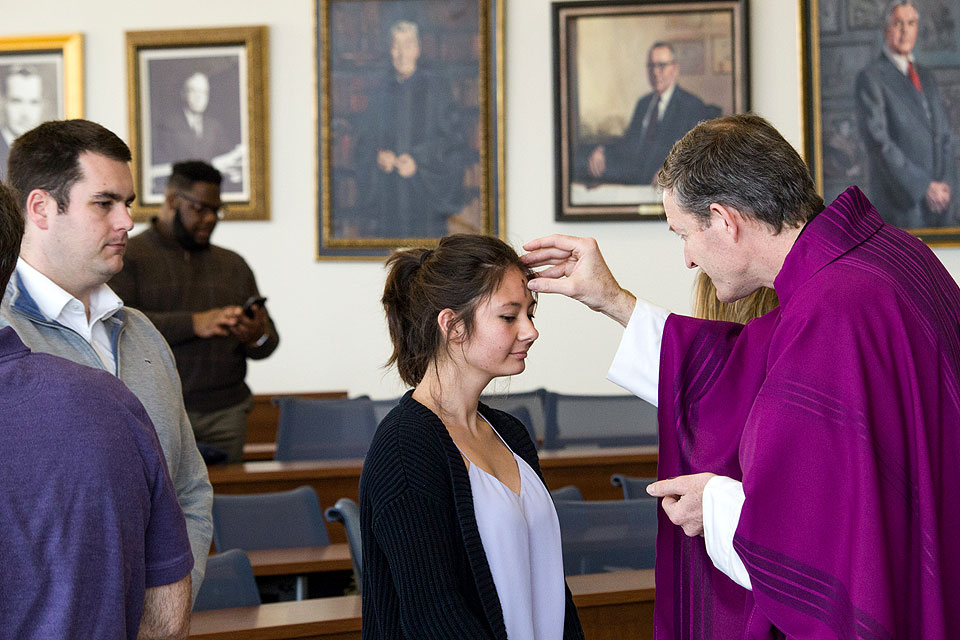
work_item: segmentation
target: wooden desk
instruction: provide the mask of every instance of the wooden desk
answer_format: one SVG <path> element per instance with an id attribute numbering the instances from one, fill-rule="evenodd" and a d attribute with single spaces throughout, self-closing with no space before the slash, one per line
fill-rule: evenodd
<path id="1" fill-rule="evenodd" d="M 246 442 L 243 448 L 243 462 L 260 461 L 268 461 L 274 459 L 276 448 L 275 442 Z"/>
<path id="2" fill-rule="evenodd" d="M 649 477 L 656 477 L 657 471 L 658 450 L 656 446 L 579 449 L 567 449 L 539 452 L 540 463 L 544 478 L 548 486 L 553 490 L 568 485 L 576 485 L 580 490 L 585 500 L 617 500 L 623 498 L 622 488 L 613 486 L 610 481 L 611 476 L 618 473 L 630 476 Z"/>
<path id="3" fill-rule="evenodd" d="M 312 486 L 318 494 L 322 508 L 332 507 L 339 498 L 347 497 L 358 501 L 358 486 L 362 463 L 360 459 L 288 462 L 262 461 L 209 467 L 209 477 L 216 494 L 244 494 L 290 490 L 302 485 Z M 570 484 L 577 485 L 586 500 L 614 500 L 622 498 L 622 489 L 610 485 L 610 476 L 617 473 L 635 476 L 656 476 L 657 448 L 650 446 L 620 448 L 547 451 L 540 452 L 541 467 L 548 486 L 555 488 Z M 342 525 L 328 526 L 331 542 L 346 542 L 346 534 Z"/>
<path id="4" fill-rule="evenodd" d="M 361 598 L 354 595 L 289 602 L 275 603 L 249 607 L 192 612 L 190 637 L 205 640 L 256 640 L 289 639 L 360 640 L 361 610 Z"/>
<path id="5" fill-rule="evenodd" d="M 654 607 L 654 572 L 650 570 L 637 570 L 568 577 L 567 582 L 572 593 L 585 634 L 586 640 L 621 640 L 625 638 L 641 640 L 653 639 Z"/>
<path id="6" fill-rule="evenodd" d="M 273 399 L 288 396 L 308 398 L 346 398 L 349 394 L 345 391 L 331 391 L 325 392 L 274 394 L 260 394 L 254 395 L 254 403 L 251 411 L 247 416 L 247 442 L 254 443 L 264 442 L 271 443 L 276 443 L 279 408 L 273 404 Z"/>
<path id="7" fill-rule="evenodd" d="M 352 563 L 349 546 L 343 542 L 326 546 L 260 550 L 250 550 L 245 552 L 250 560 L 255 576 L 284 575 L 299 575 L 308 573 L 352 570 Z"/>
<path id="8" fill-rule="evenodd" d="M 314 638 L 326 640 L 360 640 L 360 596 L 345 596 L 294 602 L 276 603 L 244 608 L 194 612 L 191 619 L 191 638 L 210 640 L 266 640 L 288 638 Z M 646 640 L 653 638 L 653 617 L 654 583 L 652 571 L 628 571 L 570 577 L 568 582 L 576 604 L 587 640 L 620 640 L 625 637 Z"/>

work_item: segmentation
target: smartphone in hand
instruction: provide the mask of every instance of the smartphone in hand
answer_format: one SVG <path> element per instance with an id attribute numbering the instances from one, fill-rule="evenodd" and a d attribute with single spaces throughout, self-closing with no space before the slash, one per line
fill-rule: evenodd
<path id="1" fill-rule="evenodd" d="M 262 307 L 267 299 L 266 297 L 250 296 L 245 302 L 242 307 L 242 311 L 247 317 L 252 319 L 254 317 L 255 307 Z"/>

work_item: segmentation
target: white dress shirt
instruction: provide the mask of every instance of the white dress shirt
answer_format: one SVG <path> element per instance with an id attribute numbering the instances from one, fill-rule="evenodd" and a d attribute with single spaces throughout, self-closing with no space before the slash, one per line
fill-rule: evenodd
<path id="1" fill-rule="evenodd" d="M 73 330 L 84 338 L 94 349 L 107 371 L 117 375 L 116 360 L 109 334 L 103 322 L 123 306 L 122 300 L 104 283 L 90 295 L 89 317 L 83 303 L 52 281 L 21 258 L 18 258 L 16 273 L 22 285 L 33 299 L 41 312 L 48 320 L 55 321 Z"/>
<path id="2" fill-rule="evenodd" d="M 625 331 L 606 378 L 657 407 L 661 343 L 664 328 L 669 311 L 639 298 Z M 703 495 L 703 524 L 707 553 L 717 568 L 743 587 L 751 589 L 750 579 L 743 563 L 733 548 L 733 541 L 745 497 L 741 483 L 725 476 L 716 476 L 706 483 Z"/>
<path id="3" fill-rule="evenodd" d="M 908 73 L 908 64 L 914 62 L 914 58 L 912 53 L 906 56 L 895 53 L 885 46 L 884 46 L 882 50 L 885 55 L 905 77 Z"/>

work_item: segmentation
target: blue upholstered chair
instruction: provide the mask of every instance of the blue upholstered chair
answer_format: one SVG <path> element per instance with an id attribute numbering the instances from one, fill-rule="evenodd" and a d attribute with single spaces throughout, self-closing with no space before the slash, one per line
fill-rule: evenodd
<path id="1" fill-rule="evenodd" d="M 362 398 L 339 400 L 284 397 L 276 399 L 280 410 L 275 459 L 281 461 L 357 458 L 365 457 L 378 423 L 375 415 L 373 402 L 368 398 Z"/>
<path id="2" fill-rule="evenodd" d="M 378 425 L 391 410 L 399 404 L 400 398 L 392 398 L 394 399 L 376 400 L 371 401 L 373 406 L 374 418 L 377 424 Z"/>
<path id="3" fill-rule="evenodd" d="M 538 389 L 533 391 L 502 394 L 486 394 L 480 397 L 480 402 L 512 415 L 520 420 L 526 426 L 531 438 L 539 447 L 544 438 L 546 430 L 546 412 L 545 399 L 548 393 L 545 389 Z"/>
<path id="4" fill-rule="evenodd" d="M 618 487 L 622 487 L 625 500 L 650 500 L 656 503 L 656 498 L 647 494 L 646 487 L 657 480 L 655 477 L 633 477 L 620 474 L 615 474 L 611 476 L 611 485 Z"/>
<path id="5" fill-rule="evenodd" d="M 356 502 L 348 498 L 340 498 L 334 506 L 327 509 L 324 514 L 329 522 L 341 522 L 345 528 L 350 549 L 357 590 L 362 592 L 362 554 L 359 507 Z"/>
<path id="6" fill-rule="evenodd" d="M 557 449 L 573 446 L 636 446 L 657 444 L 657 408 L 643 400 L 631 395 L 604 396 L 600 395 L 571 395 L 549 392 L 546 396 L 546 429 L 544 437 L 544 449 Z"/>
<path id="7" fill-rule="evenodd" d="M 212 514 L 214 528 L 213 538 L 215 547 L 218 552 L 233 548 L 248 550 L 330 545 L 329 538 L 316 492 L 307 485 L 290 491 L 244 495 L 232 495 L 214 494 Z M 304 599 L 306 592 L 305 576 L 299 576 L 297 582 L 297 599 Z"/>
<path id="8" fill-rule="evenodd" d="M 567 485 L 551 491 L 550 492 L 551 496 L 555 502 L 559 500 L 568 501 L 582 501 L 583 499 L 582 494 L 578 487 L 571 485 Z"/>
<path id="9" fill-rule="evenodd" d="M 260 597 L 250 562 L 246 554 L 241 549 L 230 549 L 230 550 L 210 556 L 207 562 L 205 576 L 193 607 L 193 611 L 251 606 L 255 606 L 261 603 Z"/>
<path id="10" fill-rule="evenodd" d="M 650 569 L 654 567 L 657 524 L 656 503 L 630 500 L 600 501 L 573 501 L 555 500 L 560 525 L 565 575 L 577 575 L 631 569 Z"/>

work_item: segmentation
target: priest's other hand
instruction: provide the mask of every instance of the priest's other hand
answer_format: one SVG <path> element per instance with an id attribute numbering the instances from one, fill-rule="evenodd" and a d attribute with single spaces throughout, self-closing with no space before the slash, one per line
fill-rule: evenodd
<path id="1" fill-rule="evenodd" d="M 697 474 L 681 476 L 652 483 L 646 488 L 649 495 L 662 498 L 662 507 L 669 518 L 673 523 L 681 527 L 686 535 L 692 537 L 703 535 L 703 514 L 702 501 L 704 489 L 707 483 L 716 474 L 710 473 Z"/>
<path id="2" fill-rule="evenodd" d="M 537 273 L 537 277 L 529 281 L 528 286 L 533 292 L 558 293 L 575 299 L 626 326 L 636 304 L 636 299 L 631 293 L 620 286 L 606 264 L 595 239 L 554 234 L 525 243 L 522 248 L 530 252 L 520 257 L 530 268 L 548 267 Z"/>

